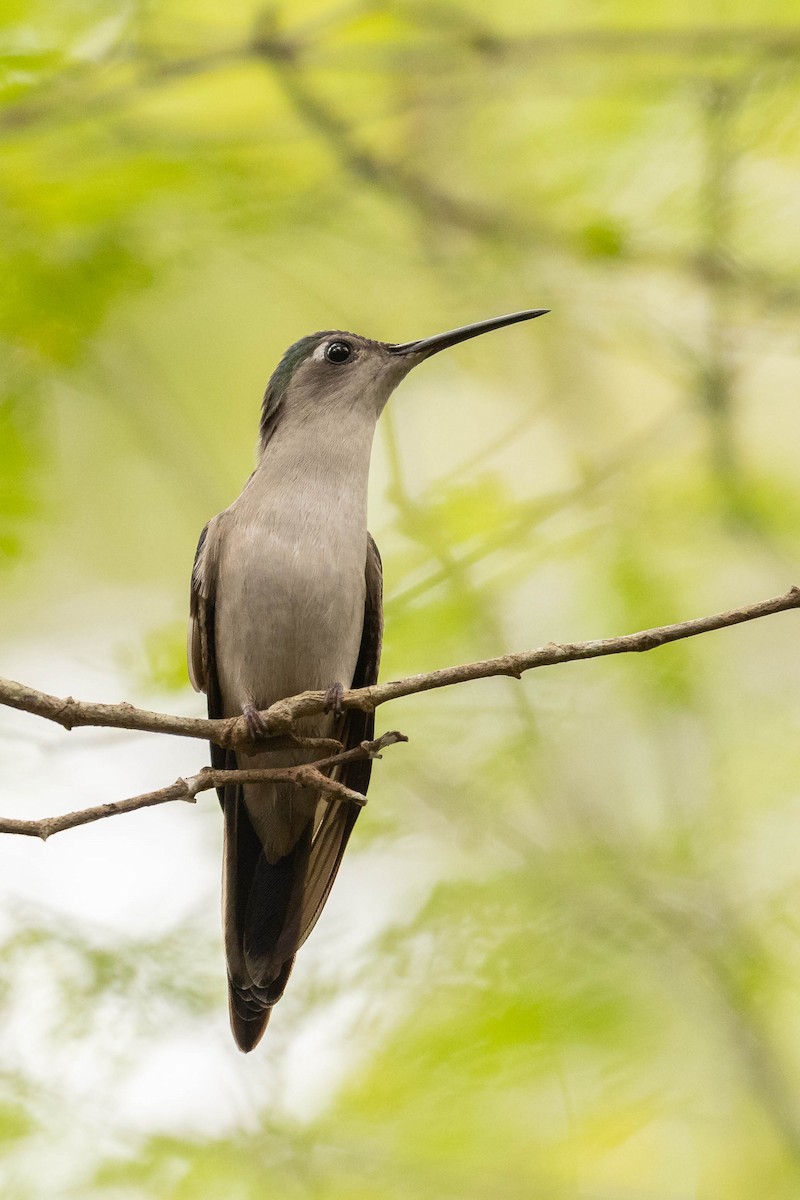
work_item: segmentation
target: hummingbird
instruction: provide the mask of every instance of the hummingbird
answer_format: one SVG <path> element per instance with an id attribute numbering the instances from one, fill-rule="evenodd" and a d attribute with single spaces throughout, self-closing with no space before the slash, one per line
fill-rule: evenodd
<path id="1" fill-rule="evenodd" d="M 262 402 L 258 463 L 237 500 L 205 525 L 199 540 L 192 573 L 188 646 L 189 675 L 195 690 L 206 692 L 210 718 L 244 717 L 254 743 L 267 734 L 260 713 L 275 702 L 308 690 L 324 691 L 326 712 L 298 720 L 295 733 L 306 738 L 335 738 L 348 749 L 374 737 L 374 714 L 340 706 L 344 689 L 376 684 L 382 643 L 382 567 L 378 550 L 367 528 L 367 494 L 371 450 L 377 421 L 392 392 L 414 366 L 440 351 L 492 330 L 544 315 L 548 310 L 533 309 L 493 318 L 408 343 L 386 343 L 343 331 L 318 332 L 301 338 L 286 351 L 270 379 Z M 218 787 L 224 826 L 222 906 L 230 1021 L 235 1044 L 245 1053 L 256 1047 L 287 984 L 297 951 L 309 935 L 326 903 L 359 811 L 357 806 L 287 782 L 268 782 Z M 315 759 L 314 750 L 303 747 L 249 754 L 210 745 L 214 769 L 295 765 Z M 356 792 L 366 793 L 372 768 L 369 758 L 338 767 L 338 779 Z"/>

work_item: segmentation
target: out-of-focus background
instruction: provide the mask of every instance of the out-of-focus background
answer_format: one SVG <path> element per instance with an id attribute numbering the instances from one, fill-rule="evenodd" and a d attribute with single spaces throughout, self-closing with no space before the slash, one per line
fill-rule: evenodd
<path id="1" fill-rule="evenodd" d="M 449 350 L 413 374 L 393 398 L 380 426 L 372 470 L 371 525 L 385 558 L 387 635 L 383 679 L 561 640 L 616 634 L 759 600 L 798 582 L 800 24 L 789 0 L 678 4 L 382 3 L 86 0 L 76 5 L 14 0 L 2 9 L 0 384 L 0 672 L 52 692 L 202 713 L 185 680 L 183 644 L 190 566 L 201 525 L 235 497 L 253 462 L 260 393 L 284 346 L 315 328 L 348 328 L 384 340 L 406 340 L 516 308 L 546 306 L 552 315 Z M 412 740 L 385 753 L 335 890 L 259 1050 L 242 1058 L 228 1035 L 219 915 L 220 812 L 212 796 L 62 833 L 47 844 L 7 837 L 0 842 L 0 1179 L 6 1199 L 540 1197 L 558 1200 L 789 1200 L 800 1193 L 800 694 L 797 617 L 786 614 L 645 655 L 571 665 L 407 699 L 380 710 L 378 729 L 400 727 Z M 203 745 L 145 735 L 61 729 L 0 712 L 1 814 L 48 815 L 158 787 L 203 765 Z"/>

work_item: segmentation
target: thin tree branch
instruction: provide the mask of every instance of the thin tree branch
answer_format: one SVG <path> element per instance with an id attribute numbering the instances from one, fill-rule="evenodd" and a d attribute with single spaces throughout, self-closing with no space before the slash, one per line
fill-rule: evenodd
<path id="1" fill-rule="evenodd" d="M 13 681 L 0 678 L 0 704 L 32 713 L 71 729 L 78 726 L 113 727 L 209 740 L 223 747 L 253 751 L 298 746 L 339 751 L 340 744 L 329 739 L 297 738 L 292 731 L 297 718 L 323 713 L 327 701 L 324 691 L 310 691 L 279 701 L 260 714 L 272 736 L 254 744 L 244 717 L 213 719 L 182 717 L 140 709 L 128 704 L 100 704 L 53 696 Z M 371 711 L 388 701 L 425 691 L 496 676 L 511 676 L 518 679 L 527 671 L 564 662 L 651 650 L 666 644 L 800 607 L 800 587 L 795 586 L 783 595 L 734 610 L 612 638 L 560 644 L 551 643 L 534 650 L 432 671 L 403 679 L 344 692 L 341 707 Z"/>
<path id="2" fill-rule="evenodd" d="M 560 663 L 634 652 L 645 652 L 666 644 L 800 607 L 800 587 L 793 586 L 786 594 L 734 610 L 612 638 L 562 644 L 550 643 L 535 650 L 438 670 L 404 679 L 344 692 L 342 707 L 372 711 L 382 704 L 404 696 L 474 680 L 498 676 L 509 676 L 519 679 L 525 671 Z M 261 714 L 268 728 L 278 731 L 288 730 L 299 717 L 319 713 L 324 706 L 325 692 L 308 691 L 298 696 L 277 702 Z"/>
<path id="3" fill-rule="evenodd" d="M 303 738 L 282 730 L 274 736 L 254 743 L 244 717 L 213 719 L 175 716 L 138 708 L 126 702 L 114 704 L 77 701 L 72 697 L 60 698 L 8 679 L 0 679 L 0 704 L 30 713 L 59 724 L 68 730 L 83 726 L 125 729 L 174 735 L 212 741 L 225 748 L 254 752 L 267 749 L 274 750 L 297 746 L 314 749 L 321 753 L 336 753 L 341 750 L 341 743 L 333 739 Z"/>
<path id="4" fill-rule="evenodd" d="M 324 773 L 349 762 L 366 758 L 379 758 L 381 750 L 390 745 L 407 741 L 406 736 L 397 731 L 389 731 L 373 741 L 366 741 L 350 750 L 310 763 L 292 767 L 233 770 L 215 770 L 206 766 L 193 776 L 182 778 L 163 788 L 126 799 L 57 816 L 37 819 L 0 818 L 0 833 L 37 837 L 44 841 L 53 834 L 110 817 L 177 800 L 193 803 L 197 795 L 212 788 L 234 783 L 257 783 L 269 780 L 316 788 L 331 800 L 343 800 L 362 807 L 367 803 L 364 795 L 351 789 Z"/>

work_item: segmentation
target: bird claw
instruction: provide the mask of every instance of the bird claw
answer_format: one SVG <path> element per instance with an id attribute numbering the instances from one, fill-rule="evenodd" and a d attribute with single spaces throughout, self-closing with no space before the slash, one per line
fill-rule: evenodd
<path id="1" fill-rule="evenodd" d="M 345 689 L 341 682 L 335 682 L 325 691 L 323 711 L 325 714 L 332 712 L 337 719 L 341 717 L 343 713 L 342 701 Z"/>
<path id="2" fill-rule="evenodd" d="M 270 732 L 266 723 L 258 711 L 253 704 L 248 703 L 243 707 L 242 712 L 246 722 L 251 739 L 255 742 L 269 736 Z"/>

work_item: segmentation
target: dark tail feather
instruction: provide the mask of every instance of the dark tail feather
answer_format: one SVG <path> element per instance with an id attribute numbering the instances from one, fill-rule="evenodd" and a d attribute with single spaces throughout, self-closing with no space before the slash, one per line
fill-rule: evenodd
<path id="1" fill-rule="evenodd" d="M 272 1008 L 260 1009 L 250 1003 L 248 999 L 228 977 L 229 1012 L 231 1029 L 237 1046 L 244 1054 L 250 1052 L 259 1042 L 267 1026 Z"/>
<path id="2" fill-rule="evenodd" d="M 249 816 L 240 788 L 226 788 L 223 805 L 225 817 L 225 849 L 224 920 L 229 986 L 229 1008 L 232 1032 L 239 1048 L 245 1052 L 253 1049 L 263 1035 L 273 1006 L 281 998 L 290 974 L 300 938 L 302 907 L 311 841 L 312 821 L 291 852 L 275 863 L 268 862 Z"/>
<path id="3" fill-rule="evenodd" d="M 311 843 L 312 821 L 309 822 L 294 848 L 275 863 L 270 863 L 261 852 L 250 880 L 246 912 L 242 928 L 245 960 L 253 981 L 273 994 L 280 988 L 274 999 L 280 998 L 288 975 L 284 967 L 293 960 L 300 941 L 303 898 L 305 893 Z"/>
<path id="4" fill-rule="evenodd" d="M 293 966 L 294 958 L 285 963 L 277 979 L 268 987 L 240 987 L 228 977 L 229 1012 L 231 1027 L 238 1048 L 246 1053 L 253 1049 L 261 1039 L 268 1023 L 275 1003 L 281 998 Z"/>

